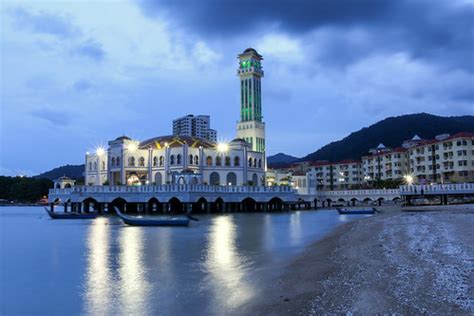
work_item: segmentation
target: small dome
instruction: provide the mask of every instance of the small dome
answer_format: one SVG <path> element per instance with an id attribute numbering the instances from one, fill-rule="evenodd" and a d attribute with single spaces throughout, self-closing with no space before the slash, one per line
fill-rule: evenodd
<path id="1" fill-rule="evenodd" d="M 248 48 L 244 50 L 244 53 L 254 52 L 254 53 L 258 54 L 256 50 L 253 48 Z"/>
<path id="2" fill-rule="evenodd" d="M 118 140 L 131 140 L 131 138 L 127 136 L 123 135 L 124 136 L 121 136 L 115 139 Z"/>
<path id="3" fill-rule="evenodd" d="M 180 147 L 186 144 L 191 147 L 196 148 L 201 146 L 204 148 L 212 148 L 216 146 L 216 144 L 212 142 L 205 139 L 195 137 L 185 136 L 171 135 L 166 136 L 162 136 L 149 139 L 144 141 L 140 143 L 138 147 L 141 149 L 145 149 L 149 147 L 156 149 L 163 149 L 166 145 L 170 147 Z"/>
<path id="4" fill-rule="evenodd" d="M 377 149 L 382 149 L 386 148 L 384 144 L 382 143 L 380 143 L 377 147 Z"/>

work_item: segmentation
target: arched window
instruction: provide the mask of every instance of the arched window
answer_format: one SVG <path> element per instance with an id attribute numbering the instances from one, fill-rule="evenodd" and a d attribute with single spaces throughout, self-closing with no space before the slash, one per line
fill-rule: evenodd
<path id="1" fill-rule="evenodd" d="M 128 164 L 129 162 L 129 166 L 135 166 L 135 159 L 132 155 L 132 157 L 129 157 Z"/>
<path id="2" fill-rule="evenodd" d="M 117 157 L 116 161 L 116 165 L 119 166 L 120 166 L 120 157 Z"/>
<path id="3" fill-rule="evenodd" d="M 175 163 L 175 157 L 176 156 L 172 155 L 170 157 L 170 165 L 174 165 Z"/>
<path id="4" fill-rule="evenodd" d="M 231 172 L 227 174 L 227 179 L 226 184 L 229 185 L 234 185 L 234 187 L 237 183 L 237 177 L 235 173 L 233 172 Z"/>
<path id="5" fill-rule="evenodd" d="M 105 161 L 102 161 L 102 170 L 105 170 L 106 168 L 106 166 Z"/>
<path id="6" fill-rule="evenodd" d="M 236 156 L 235 158 L 234 156 L 234 166 L 240 166 L 240 157 Z"/>
<path id="7" fill-rule="evenodd" d="M 191 181 L 192 186 L 193 185 L 195 185 L 199 184 L 198 178 L 197 177 L 193 177 Z"/>
<path id="8" fill-rule="evenodd" d="M 248 161 L 248 166 L 251 167 L 252 167 L 252 158 L 249 158 Z"/>
<path id="9" fill-rule="evenodd" d="M 97 169 L 97 162 L 94 162 L 94 171 L 98 170 Z"/>
<path id="10" fill-rule="evenodd" d="M 145 161 L 144 157 L 140 157 L 139 160 L 139 165 L 140 167 L 144 167 L 145 165 Z"/>
<path id="11" fill-rule="evenodd" d="M 162 166 L 164 165 L 164 156 L 160 156 L 159 159 L 159 165 Z"/>
<path id="12" fill-rule="evenodd" d="M 92 162 L 89 162 L 89 171 L 92 171 Z"/>
<path id="13" fill-rule="evenodd" d="M 156 157 L 153 157 L 153 166 L 157 166 L 158 164 L 158 157 L 154 156 Z"/>
<path id="14" fill-rule="evenodd" d="M 162 185 L 162 174 L 159 172 L 158 171 L 155 175 L 155 184 L 158 185 Z"/>
<path id="15" fill-rule="evenodd" d="M 189 157 L 189 164 L 192 165 L 194 161 L 193 159 L 193 155 L 190 154 Z"/>
<path id="16" fill-rule="evenodd" d="M 212 166 L 213 164 L 213 160 L 211 156 L 208 156 L 206 159 L 206 165 L 208 166 Z"/>
<path id="17" fill-rule="evenodd" d="M 218 173 L 216 172 L 214 172 L 210 174 L 210 179 L 209 181 L 210 185 L 220 185 L 220 177 Z"/>
<path id="18" fill-rule="evenodd" d="M 194 159 L 194 163 L 195 165 L 199 165 L 199 159 L 198 155 L 195 155 Z"/>
<path id="19" fill-rule="evenodd" d="M 231 158 L 228 156 L 226 156 L 225 159 L 225 166 L 231 166 Z"/>
<path id="20" fill-rule="evenodd" d="M 182 163 L 182 158 L 181 154 L 178 154 L 177 157 L 176 161 L 178 166 L 179 165 Z"/>
<path id="21" fill-rule="evenodd" d="M 262 161 L 260 158 L 258 161 L 258 168 L 262 168 Z"/>
<path id="22" fill-rule="evenodd" d="M 258 186 L 258 178 L 257 174 L 253 174 L 252 181 L 254 186 Z"/>
<path id="23" fill-rule="evenodd" d="M 253 163 L 253 167 L 256 168 L 257 166 L 257 160 L 258 159 L 254 158 Z"/>
<path id="24" fill-rule="evenodd" d="M 111 166 L 115 166 L 116 161 L 114 156 L 113 158 L 112 156 L 111 162 Z"/>
<path id="25" fill-rule="evenodd" d="M 222 165 L 222 161 L 220 160 L 222 160 L 220 156 L 217 156 L 216 159 L 216 166 L 221 166 Z"/>

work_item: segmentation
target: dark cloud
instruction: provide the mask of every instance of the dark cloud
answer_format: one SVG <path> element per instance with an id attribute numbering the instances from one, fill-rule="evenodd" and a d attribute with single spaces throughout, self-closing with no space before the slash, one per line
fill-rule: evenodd
<path id="1" fill-rule="evenodd" d="M 105 56 L 105 52 L 102 47 L 102 45 L 98 42 L 94 40 L 90 39 L 87 40 L 82 42 L 77 46 L 75 48 L 73 52 L 74 54 L 86 57 L 95 61 L 101 61 L 103 60 Z"/>
<path id="2" fill-rule="evenodd" d="M 474 22 L 474 5 L 465 2 L 446 0 L 395 0 L 317 0 L 312 1 L 300 0 L 294 1 L 272 0 L 242 0 L 238 1 L 204 0 L 199 1 L 189 0 L 140 0 L 141 8 L 146 15 L 164 17 L 188 29 L 207 37 L 250 36 L 276 30 L 287 33 L 298 38 L 322 29 L 330 29 L 337 30 L 333 37 L 325 38 L 325 45 L 318 45 L 317 55 L 321 61 L 333 66 L 347 65 L 368 54 L 383 51 L 405 51 L 415 58 L 433 60 L 449 67 L 458 67 L 474 72 L 474 40 L 473 36 Z M 362 43 L 352 40 L 345 35 L 355 29 L 361 29 L 368 33 L 367 41 Z"/>
<path id="3" fill-rule="evenodd" d="M 39 109 L 31 111 L 30 114 L 35 117 L 45 120 L 54 125 L 59 126 L 65 126 L 69 124 L 71 122 L 72 118 L 71 114 L 68 113 L 57 109 L 45 108 L 41 108 L 43 109 Z"/>
<path id="4" fill-rule="evenodd" d="M 33 32 L 53 35 L 59 37 L 72 37 L 79 36 L 81 33 L 80 29 L 78 28 L 65 17 L 44 12 L 31 12 L 21 8 L 16 8 L 9 11 L 13 17 L 17 26 L 24 29 L 27 29 Z"/>

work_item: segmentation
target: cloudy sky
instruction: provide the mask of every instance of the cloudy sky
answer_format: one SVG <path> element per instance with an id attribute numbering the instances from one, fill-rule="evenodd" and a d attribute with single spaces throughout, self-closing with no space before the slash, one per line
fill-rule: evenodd
<path id="1" fill-rule="evenodd" d="M 302 157 L 327 143 L 388 116 L 419 112 L 447 115 L 474 115 L 474 0 L 332 0 L 296 1 L 260 0 L 223 1 L 219 0 L 103 1 L 52 1 L 2 1 L 0 11 L 1 29 L 0 102 L 0 174 L 35 174 L 60 165 L 82 163 L 86 151 L 124 134 L 139 139 L 171 133 L 171 119 L 188 114 L 210 114 L 221 139 L 233 139 L 239 114 L 239 89 L 236 55 L 248 47 L 254 47 L 264 56 L 263 103 L 264 119 L 267 125 L 267 154 L 282 152 Z"/>

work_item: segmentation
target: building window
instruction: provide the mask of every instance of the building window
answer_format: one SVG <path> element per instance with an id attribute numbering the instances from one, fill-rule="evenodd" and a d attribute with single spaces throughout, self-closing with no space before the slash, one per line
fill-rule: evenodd
<path id="1" fill-rule="evenodd" d="M 260 158 L 258 161 L 258 168 L 262 168 L 262 161 Z"/>
<path id="2" fill-rule="evenodd" d="M 153 160 L 153 166 L 157 166 L 158 164 L 158 157 L 154 157 Z"/>
<path id="3" fill-rule="evenodd" d="M 140 157 L 139 160 L 139 165 L 140 167 L 144 167 L 145 165 L 145 161 L 144 157 Z"/>
<path id="4" fill-rule="evenodd" d="M 195 165 L 199 165 L 199 159 L 198 155 L 195 155 L 194 158 L 194 163 Z"/>
<path id="5" fill-rule="evenodd" d="M 181 165 L 182 161 L 182 157 L 181 154 L 178 154 L 176 158 L 176 161 L 177 165 Z"/>
<path id="6" fill-rule="evenodd" d="M 189 155 L 189 164 L 192 165 L 193 163 L 193 155 Z"/>
<path id="7" fill-rule="evenodd" d="M 114 166 L 115 166 L 115 161 L 116 161 L 114 156 L 111 160 L 111 165 Z"/>
<path id="8" fill-rule="evenodd" d="M 231 166 L 231 158 L 228 156 L 226 156 L 225 159 L 225 166 Z"/>
<path id="9" fill-rule="evenodd" d="M 221 166 L 222 165 L 222 161 L 220 160 L 222 160 L 220 156 L 217 156 L 216 159 L 216 166 Z"/>
<path id="10" fill-rule="evenodd" d="M 92 171 L 92 162 L 89 162 L 89 171 Z"/>
<path id="11" fill-rule="evenodd" d="M 220 185 L 220 177 L 218 173 L 216 172 L 214 172 L 210 174 L 210 178 L 209 183 L 211 185 Z"/>
<path id="12" fill-rule="evenodd" d="M 248 166 L 251 167 L 252 167 L 252 158 L 249 158 L 248 161 Z"/>
<path id="13" fill-rule="evenodd" d="M 176 156 L 172 155 L 170 157 L 170 165 L 174 165 L 175 163 L 175 157 Z"/>
<path id="14" fill-rule="evenodd" d="M 105 170 L 106 168 L 105 161 L 102 161 L 102 170 Z"/>
<path id="15" fill-rule="evenodd" d="M 159 161 L 159 165 L 162 166 L 164 165 L 164 156 L 160 156 Z"/>
<path id="16" fill-rule="evenodd" d="M 97 162 L 94 162 L 94 171 L 98 170 L 97 169 Z"/>
<path id="17" fill-rule="evenodd" d="M 120 160 L 121 162 L 120 157 L 117 157 L 116 161 L 116 165 L 119 166 L 120 166 Z"/>
<path id="18" fill-rule="evenodd" d="M 258 159 L 254 158 L 253 163 L 253 167 L 256 168 L 257 166 L 257 160 Z"/>
<path id="19" fill-rule="evenodd" d="M 129 161 L 127 162 L 129 162 L 129 166 L 135 166 L 135 159 L 132 155 L 132 157 L 129 157 Z"/>
<path id="20" fill-rule="evenodd" d="M 235 158 L 234 156 L 234 166 L 238 166 L 236 167 L 240 166 L 240 159 L 237 155 Z"/>
<path id="21" fill-rule="evenodd" d="M 207 156 L 206 161 L 206 165 L 208 166 L 212 166 L 213 164 L 213 160 L 211 156 Z"/>

